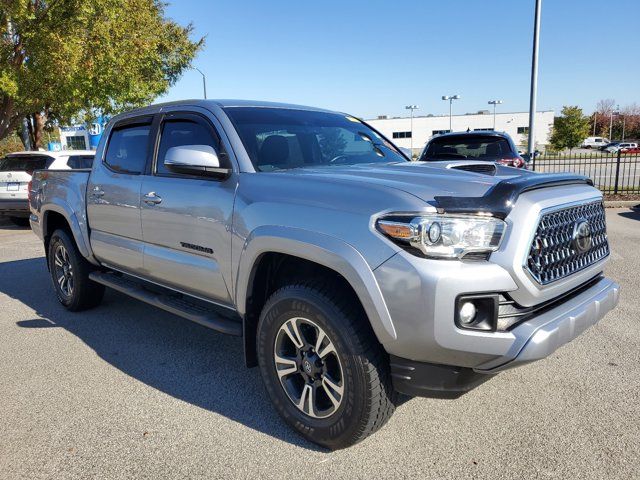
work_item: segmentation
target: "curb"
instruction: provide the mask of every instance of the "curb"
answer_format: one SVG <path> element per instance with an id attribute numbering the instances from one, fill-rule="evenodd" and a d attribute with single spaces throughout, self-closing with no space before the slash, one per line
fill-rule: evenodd
<path id="1" fill-rule="evenodd" d="M 605 208 L 630 208 L 634 209 L 635 208 L 640 209 L 640 202 L 636 200 L 605 200 L 604 202 Z"/>

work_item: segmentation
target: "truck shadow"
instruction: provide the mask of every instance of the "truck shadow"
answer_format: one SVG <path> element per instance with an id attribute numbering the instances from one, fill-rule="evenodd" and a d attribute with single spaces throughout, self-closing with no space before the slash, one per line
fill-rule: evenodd
<path id="1" fill-rule="evenodd" d="M 176 398 L 224 416 L 248 427 L 303 448 L 318 451 L 325 451 L 300 437 L 283 422 L 272 407 L 261 381 L 258 369 L 247 369 L 244 365 L 242 339 L 222 335 L 139 302 L 108 289 L 102 305 L 95 309 L 79 313 L 67 312 L 57 301 L 49 280 L 44 257 L 0 263 L 0 291 L 32 308 L 37 314 L 37 318 L 18 321 L 19 326 L 26 329 L 63 328 L 79 338 L 103 359 L 131 377 Z"/>
<path id="2" fill-rule="evenodd" d="M 634 207 L 635 208 L 631 210 L 618 213 L 618 215 L 622 217 L 627 218 L 634 220 L 640 220 L 640 208 Z"/>

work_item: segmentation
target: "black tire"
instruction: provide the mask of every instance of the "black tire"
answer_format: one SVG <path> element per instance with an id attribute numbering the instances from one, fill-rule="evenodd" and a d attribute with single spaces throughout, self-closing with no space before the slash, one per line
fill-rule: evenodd
<path id="1" fill-rule="evenodd" d="M 269 395 L 277 411 L 287 423 L 309 440 L 332 450 L 348 447 L 364 439 L 382 427 L 393 414 L 397 395 L 392 386 L 389 370 L 388 356 L 376 339 L 359 302 L 335 288 L 323 285 L 302 283 L 283 287 L 274 293 L 265 304 L 260 317 L 257 333 L 257 353 L 262 377 Z M 341 385 L 343 389 L 339 406 L 326 418 L 314 418 L 299 409 L 286 391 L 278 374 L 275 358 L 276 344 L 281 328 L 295 316 L 301 321 L 308 320 L 323 330 L 335 347 L 336 356 L 341 364 Z M 290 375 L 304 375 L 303 366 L 298 364 L 299 371 Z M 302 378 L 301 382 L 319 382 L 310 378 Z M 323 395 L 321 391 L 315 398 L 319 399 Z"/>
<path id="2" fill-rule="evenodd" d="M 10 220 L 14 225 L 22 227 L 27 227 L 30 225 L 29 222 L 29 218 L 23 217 L 10 217 Z"/>
<path id="3" fill-rule="evenodd" d="M 49 270 L 56 294 L 61 304 L 71 311 L 80 311 L 95 307 L 101 303 L 105 291 L 105 287 L 90 280 L 89 273 L 95 269 L 79 252 L 75 243 L 67 232 L 61 229 L 54 231 L 49 242 L 48 253 Z M 67 273 L 62 272 L 60 265 L 56 263 L 56 255 L 60 256 L 63 250 L 66 252 L 64 264 L 68 264 Z M 63 289 L 64 285 L 59 282 L 60 275 L 65 275 L 67 280 L 67 287 L 71 284 L 71 288 Z"/>

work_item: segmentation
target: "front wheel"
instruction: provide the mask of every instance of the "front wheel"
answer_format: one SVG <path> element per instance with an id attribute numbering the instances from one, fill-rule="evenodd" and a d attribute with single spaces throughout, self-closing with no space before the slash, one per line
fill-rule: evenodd
<path id="1" fill-rule="evenodd" d="M 79 252 L 74 242 L 65 230 L 55 230 L 49 242 L 48 255 L 49 269 L 53 284 L 59 301 L 70 311 L 80 311 L 97 306 L 102 300 L 105 288 L 89 279 L 89 274 L 94 268 Z"/>
<path id="2" fill-rule="evenodd" d="M 358 302 L 340 291 L 315 285 L 298 284 L 284 287 L 273 294 L 266 303 L 259 322 L 257 336 L 258 359 L 265 386 L 276 409 L 286 422 L 311 441 L 331 449 L 345 448 L 362 440 L 382 427 L 394 412 L 396 395 L 391 383 L 387 355 L 377 341 Z"/>

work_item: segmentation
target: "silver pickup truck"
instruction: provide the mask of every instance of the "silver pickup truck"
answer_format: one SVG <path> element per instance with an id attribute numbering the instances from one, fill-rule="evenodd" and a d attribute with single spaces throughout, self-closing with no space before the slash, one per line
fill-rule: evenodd
<path id="1" fill-rule="evenodd" d="M 543 175 L 491 163 L 462 161 L 410 162 L 390 141 L 365 123 L 347 114 L 292 105 L 242 101 L 186 101 L 149 107 L 114 117 L 106 129 L 91 171 L 36 171 L 30 187 L 30 225 L 43 241 L 53 284 L 60 303 L 73 312 L 99 305 L 105 286 L 213 329 L 243 338 L 247 366 L 259 366 L 269 396 L 279 414 L 306 438 L 332 449 L 349 446 L 379 429 L 393 413 L 399 393 L 415 396 L 457 397 L 503 370 L 544 358 L 598 321 L 617 304 L 619 286 L 602 275 L 609 252 L 602 196 L 585 176 Z"/>

